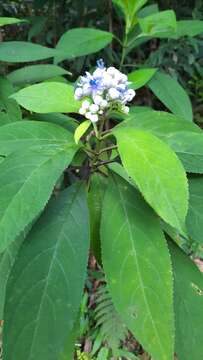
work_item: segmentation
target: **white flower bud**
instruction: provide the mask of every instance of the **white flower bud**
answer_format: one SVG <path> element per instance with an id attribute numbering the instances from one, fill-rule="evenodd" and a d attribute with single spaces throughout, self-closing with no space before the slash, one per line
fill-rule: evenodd
<path id="1" fill-rule="evenodd" d="M 85 116 L 87 119 L 91 120 L 92 113 L 89 111 L 87 112 L 86 112 Z"/>
<path id="2" fill-rule="evenodd" d="M 107 73 L 112 76 L 116 75 L 115 74 L 118 70 L 114 67 L 110 67 L 107 69 Z"/>
<path id="3" fill-rule="evenodd" d="M 119 91 L 114 88 L 110 88 L 108 92 L 109 98 L 113 100 L 115 100 L 119 99 L 120 95 Z"/>
<path id="4" fill-rule="evenodd" d="M 91 87 L 90 89 L 89 84 L 84 84 L 83 87 L 83 96 L 87 96 L 91 94 Z"/>
<path id="5" fill-rule="evenodd" d="M 113 87 L 112 86 L 112 77 L 106 73 L 105 75 L 104 73 L 103 80 L 103 85 L 107 88 Z"/>
<path id="6" fill-rule="evenodd" d="M 85 110 L 82 106 L 79 110 L 79 112 L 81 115 L 85 115 L 86 111 L 86 108 Z"/>
<path id="7" fill-rule="evenodd" d="M 127 102 L 133 101 L 132 100 L 135 96 L 136 93 L 135 92 L 133 89 L 129 89 L 126 94 L 125 97 L 126 95 Z"/>
<path id="8" fill-rule="evenodd" d="M 102 103 L 103 99 L 100 95 L 98 95 L 94 96 L 94 100 L 93 98 L 95 104 L 98 105 L 100 105 Z"/>
<path id="9" fill-rule="evenodd" d="M 95 123 L 95 121 L 96 123 L 99 119 L 98 115 L 94 114 L 92 114 L 90 118 L 91 122 Z"/>
<path id="10" fill-rule="evenodd" d="M 122 109 L 123 113 L 128 114 L 129 112 L 129 107 L 125 106 L 123 106 Z"/>
<path id="11" fill-rule="evenodd" d="M 89 109 L 90 105 L 90 101 L 86 100 L 85 99 L 82 103 L 82 108 L 85 110 Z"/>
<path id="12" fill-rule="evenodd" d="M 101 108 L 105 108 L 109 105 L 108 104 L 107 100 L 102 100 L 102 101 L 100 105 Z"/>
<path id="13" fill-rule="evenodd" d="M 79 87 L 75 89 L 74 97 L 76 100 L 80 100 L 83 96 L 83 92 L 82 88 Z"/>
<path id="14" fill-rule="evenodd" d="M 93 114 L 98 112 L 99 108 L 99 106 L 95 104 L 92 104 L 89 109 L 92 114 L 93 112 Z"/>
<path id="15" fill-rule="evenodd" d="M 98 78 L 103 77 L 105 70 L 106 69 L 97 68 L 93 73 L 93 77 L 96 78 Z"/>

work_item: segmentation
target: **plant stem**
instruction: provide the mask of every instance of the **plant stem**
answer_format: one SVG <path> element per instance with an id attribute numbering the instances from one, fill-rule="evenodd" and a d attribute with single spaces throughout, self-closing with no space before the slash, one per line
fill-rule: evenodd
<path id="1" fill-rule="evenodd" d="M 126 50 L 128 41 L 127 33 L 125 33 L 124 40 L 122 46 L 122 52 L 120 65 L 119 69 L 121 70 L 123 66 L 126 54 Z"/>
<path id="2" fill-rule="evenodd" d="M 100 155 L 101 154 L 104 152 L 109 151 L 115 149 L 117 149 L 117 145 L 113 145 L 108 147 L 107 147 L 100 150 L 98 154 Z"/>

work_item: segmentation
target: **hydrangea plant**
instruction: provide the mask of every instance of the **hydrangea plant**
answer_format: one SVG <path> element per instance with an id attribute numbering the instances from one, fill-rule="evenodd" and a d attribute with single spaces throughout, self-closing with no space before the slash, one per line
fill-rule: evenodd
<path id="1" fill-rule="evenodd" d="M 121 321 L 154 360 L 173 360 L 176 353 L 179 360 L 200 360 L 203 354 L 202 332 L 203 328 L 203 277 L 188 255 L 195 247 L 202 246 L 203 218 L 202 214 L 203 182 L 203 141 L 202 130 L 194 123 L 191 103 L 188 96 L 176 80 L 156 69 L 142 68 L 125 75 L 111 63 L 109 68 L 100 59 L 95 70 L 88 72 L 75 83 L 69 83 L 65 77 L 69 73 L 57 63 L 96 52 L 107 46 L 114 38 L 113 34 L 101 30 L 77 28 L 66 31 L 53 49 L 27 42 L 1 42 L 0 47 L 0 60 L 10 63 L 25 62 L 54 58 L 54 64 L 39 64 L 29 65 L 11 72 L 5 77 L 0 79 L 1 110 L 0 115 L 0 253 L 0 311 L 4 324 L 3 339 L 5 360 L 71 360 L 77 335 L 79 310 L 85 283 L 89 252 L 97 259 L 98 266 L 104 271 L 110 297 Z M 154 12 L 154 7 L 143 7 L 147 1 L 115 0 L 114 4 L 125 20 L 125 29 L 122 43 L 121 70 L 127 53 L 141 42 L 145 42 L 154 37 L 181 37 L 193 28 L 194 36 L 201 31 L 202 22 L 196 23 L 176 21 L 174 11 Z M 147 86 L 163 103 L 169 111 L 156 111 L 151 108 L 135 106 L 135 90 L 143 86 Z M 12 23 L 11 19 L 1 19 L 0 25 Z"/>

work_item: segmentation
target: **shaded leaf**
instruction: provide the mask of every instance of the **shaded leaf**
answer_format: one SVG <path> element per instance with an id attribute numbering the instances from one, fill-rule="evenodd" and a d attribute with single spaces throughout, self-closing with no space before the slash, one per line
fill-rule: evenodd
<path id="1" fill-rule="evenodd" d="M 201 244 L 203 244 L 203 177 L 197 177 L 193 178 L 189 178 L 189 191 L 190 195 L 189 200 L 189 208 L 187 216 L 187 220 L 186 222 L 188 233 L 191 237 L 193 241 L 194 240 L 200 243 Z"/>
<path id="2" fill-rule="evenodd" d="M 21 113 L 19 105 L 17 104 L 15 100 L 11 99 L 10 100 L 10 95 L 14 93 L 14 89 L 12 85 L 6 78 L 2 77 L 0 77 L 0 125 L 2 125 L 6 124 L 10 122 L 15 122 L 19 120 L 21 120 Z"/>
<path id="3" fill-rule="evenodd" d="M 173 320 L 172 281 L 170 258 L 164 237 L 159 225 L 158 219 L 154 213 L 144 201 L 140 194 L 126 182 L 117 177 L 113 176 L 105 196 L 103 209 L 101 230 L 102 242 L 102 257 L 107 280 L 114 304 L 121 318 L 136 338 L 151 355 L 155 360 L 173 360 L 173 355 L 174 325 Z M 157 257 L 157 250 L 159 254 Z"/>
<path id="4" fill-rule="evenodd" d="M 42 360 L 47 359 L 54 360 L 58 359 L 64 348 L 68 335 L 70 335 L 76 319 L 82 295 L 85 278 L 89 243 L 88 211 L 84 187 L 80 184 L 76 184 L 64 191 L 56 200 L 52 200 L 45 212 L 33 228 L 20 251 L 9 280 L 5 312 L 4 345 L 4 356 L 8 360 L 14 357 L 24 360 L 37 358 Z M 81 255 L 78 261 L 78 251 Z"/>
<path id="5" fill-rule="evenodd" d="M 152 78 L 148 84 L 149 87 L 152 91 L 165 106 L 173 113 L 186 119 L 187 120 L 192 121 L 193 115 L 191 102 L 186 92 L 180 84 L 175 79 L 168 75 L 160 72 L 157 72 L 153 78 Z"/>

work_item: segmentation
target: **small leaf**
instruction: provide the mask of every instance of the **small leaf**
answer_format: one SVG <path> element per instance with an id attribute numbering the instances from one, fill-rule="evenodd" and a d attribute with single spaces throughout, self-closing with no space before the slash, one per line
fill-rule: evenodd
<path id="1" fill-rule="evenodd" d="M 70 74 L 69 72 L 62 68 L 58 66 L 50 64 L 42 64 L 40 65 L 34 65 L 26 66 L 26 67 L 15 70 L 7 75 L 7 77 L 14 85 L 31 84 L 37 82 L 38 82 L 52 78 L 56 76 L 68 74 Z"/>
<path id="2" fill-rule="evenodd" d="M 90 126 L 91 125 L 91 121 L 90 120 L 86 120 L 80 124 L 76 129 L 75 132 L 74 137 L 76 144 L 78 144 L 81 138 L 85 133 Z"/>
<path id="3" fill-rule="evenodd" d="M 164 38 L 172 34 L 174 34 L 175 35 L 177 27 L 176 16 L 174 11 L 172 10 L 164 10 L 166 11 L 161 11 L 157 13 L 152 14 L 143 18 L 139 18 L 138 20 L 142 33 L 138 36 L 151 36 L 155 37 L 157 36 L 160 38 Z"/>
<path id="4" fill-rule="evenodd" d="M 176 342 L 175 349 L 179 360 L 199 360 L 203 353 L 203 344 L 202 340 L 203 326 L 203 276 L 195 265 L 176 245 L 169 241 L 169 245 L 172 259 L 174 275 L 174 294 L 176 338 Z"/>
<path id="5" fill-rule="evenodd" d="M 5 41 L 0 43 L 0 61 L 11 62 L 15 63 L 24 62 L 28 62 L 46 59 L 56 56 L 57 52 L 55 49 L 50 48 L 46 47 L 36 44 L 28 42 L 20 41 L 11 41 L 5 42 Z"/>
<path id="6" fill-rule="evenodd" d="M 174 329 L 172 289 L 172 279 L 170 259 L 165 239 L 161 230 L 158 219 L 154 213 L 146 203 L 138 192 L 126 182 L 117 176 L 113 176 L 113 180 L 110 183 L 104 199 L 101 229 L 102 245 L 102 258 L 109 288 L 115 306 L 121 318 L 136 338 L 155 360 L 173 360 L 173 355 Z"/>
<path id="7" fill-rule="evenodd" d="M 163 142 L 153 135 L 149 133 L 131 128 L 125 128 L 119 127 L 114 129 L 114 133 L 117 139 L 119 151 L 123 165 L 129 176 L 133 179 L 146 200 L 163 219 L 172 226 L 178 229 L 182 232 L 185 232 L 184 225 L 188 207 L 188 188 L 186 175 L 183 166 L 172 150 Z"/>
<path id="8" fill-rule="evenodd" d="M 47 82 L 29 86 L 19 91 L 12 96 L 19 104 L 28 110 L 39 113 L 66 112 L 78 112 L 80 106 L 80 102 L 74 99 L 74 89 L 72 85 L 56 82 Z"/>
<path id="9" fill-rule="evenodd" d="M 59 50 L 60 54 L 55 57 L 55 63 L 58 63 L 66 59 L 74 59 L 74 58 L 86 55 L 97 52 L 108 45 L 112 40 L 114 35 L 109 32 L 103 31 L 97 29 L 85 28 L 75 28 L 69 30 L 63 34 L 56 46 L 56 50 Z"/>
<path id="10" fill-rule="evenodd" d="M 49 123 L 45 123 L 38 121 L 21 121 L 19 122 L 11 123 L 2 127 L 0 134 L 0 154 L 7 155 L 11 153 L 16 151 L 25 149 L 26 151 L 31 147 L 43 147 L 47 148 L 47 146 L 57 147 L 69 144 L 73 145 L 73 135 L 66 130 L 54 124 Z"/>
<path id="11" fill-rule="evenodd" d="M 120 7 L 125 17 L 126 24 L 126 28 L 127 32 L 127 34 L 136 23 L 136 16 L 135 16 L 138 10 L 147 3 L 147 0 L 113 0 L 113 3 Z"/>
<path id="12" fill-rule="evenodd" d="M 191 102 L 186 92 L 179 83 L 175 79 L 168 75 L 160 72 L 157 72 L 153 78 L 149 81 L 148 85 L 151 90 L 166 107 L 173 113 L 186 119 L 187 120 L 192 121 L 193 115 Z"/>
<path id="13" fill-rule="evenodd" d="M 43 215 L 33 228 L 20 251 L 9 280 L 5 310 L 4 345 L 4 358 L 10 360 L 14 357 L 23 360 L 34 359 L 43 360 L 47 359 L 52 360 L 59 359 L 65 345 L 67 338 L 71 333 L 77 316 L 82 295 L 86 272 L 89 244 L 88 210 L 85 191 L 84 187 L 77 183 L 62 192 L 58 198 L 51 201 Z M 78 258 L 78 251 L 81 257 Z"/>
<path id="14" fill-rule="evenodd" d="M 27 22 L 27 20 L 15 18 L 5 17 L 0 17 L 0 26 L 8 25 L 13 24 L 25 22 Z"/>
<path id="15" fill-rule="evenodd" d="M 1 175 L 0 180 L 0 236 L 1 240 L 0 245 L 0 252 L 3 252 L 8 246 L 33 219 L 42 211 L 51 195 L 54 186 L 62 172 L 70 163 L 77 149 L 76 145 L 68 145 L 59 147 L 49 145 L 45 148 L 41 147 L 25 151 L 23 150 L 10 154 L 0 165 L 0 171 Z"/>
<path id="16" fill-rule="evenodd" d="M 189 181 L 189 195 L 190 193 L 189 202 L 189 208 L 186 222 L 188 233 L 192 239 L 192 240 L 196 241 L 202 245 L 203 243 L 203 177 L 196 177 L 194 178 L 190 178 Z"/>
<path id="17" fill-rule="evenodd" d="M 134 89 L 138 89 L 147 84 L 149 80 L 153 77 L 157 70 L 152 68 L 153 69 L 147 68 L 149 69 L 145 68 L 147 69 L 141 69 L 131 72 L 133 73 L 128 74 L 128 78 L 130 82 L 132 82 L 133 83 L 129 86 Z"/>

